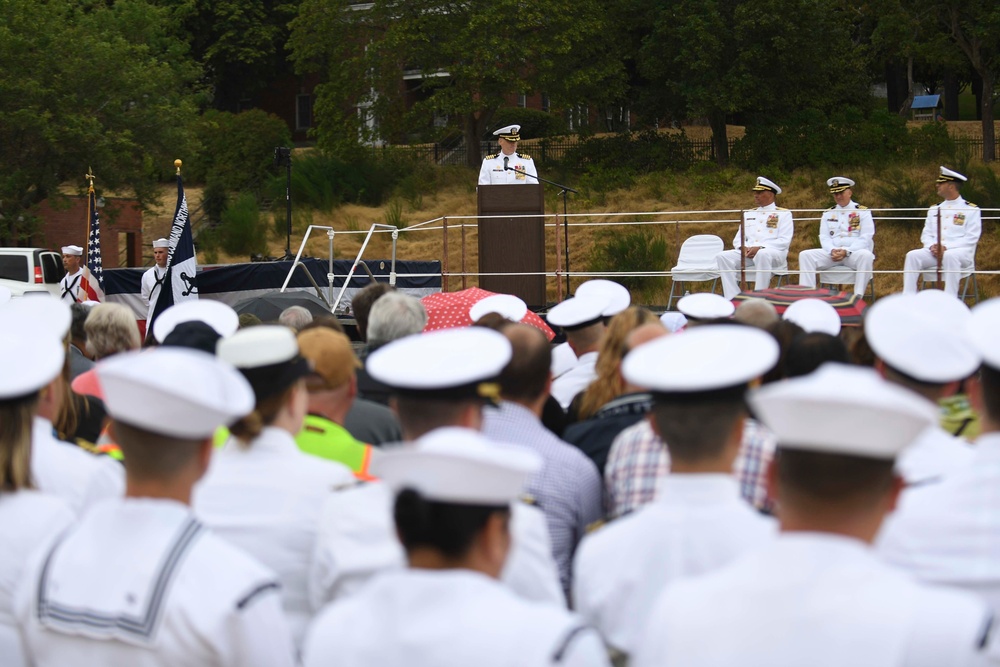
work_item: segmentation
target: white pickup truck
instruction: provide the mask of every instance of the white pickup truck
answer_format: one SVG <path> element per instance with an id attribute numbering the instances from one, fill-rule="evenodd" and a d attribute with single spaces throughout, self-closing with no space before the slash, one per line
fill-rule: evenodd
<path id="1" fill-rule="evenodd" d="M 9 289 L 13 298 L 30 294 L 48 292 L 60 296 L 59 282 L 65 273 L 62 263 L 61 254 L 44 248 L 32 248 L 0 247 L 0 285 Z"/>

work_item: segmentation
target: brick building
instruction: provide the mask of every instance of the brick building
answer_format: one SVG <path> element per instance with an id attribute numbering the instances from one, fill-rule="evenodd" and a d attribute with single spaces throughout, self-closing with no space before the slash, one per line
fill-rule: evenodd
<path id="1" fill-rule="evenodd" d="M 101 257 L 104 268 L 143 266 L 143 255 L 142 211 L 134 199 L 108 198 L 98 198 L 99 215 L 101 224 Z M 58 252 L 62 246 L 74 244 L 86 248 L 87 239 L 88 200 L 86 196 L 60 197 L 56 204 L 48 199 L 39 205 L 38 216 L 41 222 L 39 231 L 30 239 L 33 246 L 49 248 Z"/>

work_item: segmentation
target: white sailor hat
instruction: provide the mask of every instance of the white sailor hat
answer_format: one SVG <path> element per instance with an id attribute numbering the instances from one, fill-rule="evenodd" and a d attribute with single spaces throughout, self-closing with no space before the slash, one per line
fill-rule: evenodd
<path id="1" fill-rule="evenodd" d="M 964 301 L 953 295 L 938 289 L 922 289 L 915 295 L 922 310 L 932 311 L 938 319 L 944 324 L 950 325 L 953 329 L 964 333 L 971 316 L 971 311 Z"/>
<path id="2" fill-rule="evenodd" d="M 677 303 L 677 309 L 689 319 L 702 320 L 725 318 L 731 317 L 735 311 L 734 303 L 722 296 L 712 293 L 696 293 L 684 296 Z"/>
<path id="3" fill-rule="evenodd" d="M 936 179 L 936 183 L 955 182 L 965 182 L 968 180 L 966 176 L 943 166 L 940 166 L 940 170 L 938 178 Z"/>
<path id="4" fill-rule="evenodd" d="M 464 397 L 478 397 L 495 400 L 500 391 L 495 381 L 512 356 L 511 344 L 501 333 L 481 327 L 467 327 L 434 331 L 408 336 L 391 342 L 372 352 L 366 360 L 366 368 L 371 377 L 402 394 L 431 398 Z"/>
<path id="5" fill-rule="evenodd" d="M 245 378 L 229 364 L 201 351 L 176 347 L 165 347 L 151 350 L 118 354 L 99 363 L 96 369 L 108 411 L 115 420 L 159 434 L 178 438 L 199 439 L 211 436 L 219 426 L 230 424 L 254 410 L 254 392 Z"/>
<path id="6" fill-rule="evenodd" d="M 930 300 L 923 300 L 914 295 L 895 294 L 882 298 L 866 310 L 864 322 L 865 335 L 872 350 L 882 361 L 893 369 L 921 382 L 941 384 L 966 378 L 979 367 L 981 359 L 964 331 L 960 331 L 943 319 L 948 314 L 936 310 Z"/>
<path id="7" fill-rule="evenodd" d="M 152 242 L 152 246 L 154 249 L 159 248 L 165 248 L 169 249 L 169 240 L 166 238 L 160 238 Z"/>
<path id="8" fill-rule="evenodd" d="M 667 311 L 660 316 L 660 322 L 672 333 L 676 333 L 685 327 L 688 322 L 687 318 L 684 314 L 679 312 Z"/>
<path id="9" fill-rule="evenodd" d="M 20 398 L 37 391 L 48 385 L 63 369 L 66 348 L 56 336 L 45 335 L 45 330 L 38 322 L 19 315 L 12 315 L 8 306 L 0 312 L 0 365 L 4 370 L 0 375 L 0 400 Z"/>
<path id="10" fill-rule="evenodd" d="M 289 328 L 275 325 L 260 325 L 239 331 L 218 341 L 216 352 L 221 359 L 236 367 L 250 383 L 258 401 L 282 392 L 296 381 L 312 372 L 311 364 L 300 355 L 295 335 Z"/>
<path id="11" fill-rule="evenodd" d="M 496 313 L 513 322 L 520 322 L 527 313 L 527 307 L 524 301 L 516 296 L 508 294 L 495 294 L 480 300 L 471 307 L 469 313 L 470 318 L 474 323 L 489 313 Z"/>
<path id="12" fill-rule="evenodd" d="M 840 176 L 836 176 L 827 180 L 827 185 L 830 192 L 834 194 L 839 193 L 854 187 L 855 183 L 852 179 Z"/>
<path id="13" fill-rule="evenodd" d="M 839 315 L 834 307 L 828 303 L 819 299 L 807 298 L 796 301 L 787 307 L 783 315 L 783 319 L 790 321 L 800 326 L 806 333 L 818 332 L 836 336 L 840 333 L 842 323 Z"/>
<path id="14" fill-rule="evenodd" d="M 501 128 L 493 132 L 493 135 L 509 141 L 516 142 L 520 140 L 519 131 L 521 126 L 517 124 L 513 124 Z"/>
<path id="15" fill-rule="evenodd" d="M 10 301 L 12 297 L 12 294 L 9 288 L 0 285 L 0 305 L 4 305 Z"/>
<path id="16" fill-rule="evenodd" d="M 586 296 L 577 296 L 568 298 L 555 306 L 549 312 L 547 318 L 549 324 L 554 324 L 568 331 L 584 328 L 597 323 L 603 320 L 603 314 L 611 302 L 610 298 L 605 294 L 594 293 Z"/>
<path id="17" fill-rule="evenodd" d="M 72 320 L 72 314 L 69 304 L 47 293 L 39 295 L 14 299 L 0 311 L 0 322 L 16 321 L 26 323 L 31 323 L 32 330 L 37 333 L 47 333 L 57 340 L 62 340 L 69 331 Z"/>
<path id="18" fill-rule="evenodd" d="M 779 356 L 779 345 L 771 335 L 759 329 L 743 325 L 720 324 L 700 326 L 676 335 L 661 337 L 644 344 L 627 354 L 622 363 L 622 374 L 629 383 L 662 394 L 690 394 L 735 389 L 742 393 L 748 383 L 764 374 L 774 366 Z"/>
<path id="19" fill-rule="evenodd" d="M 631 305 L 631 295 L 628 289 L 614 281 L 602 279 L 591 279 L 578 286 L 575 294 L 578 298 L 596 294 L 605 296 L 610 300 L 608 305 L 601 314 L 605 317 L 609 317 L 625 310 Z"/>
<path id="20" fill-rule="evenodd" d="M 411 446 L 386 452 L 372 462 L 371 472 L 397 491 L 412 489 L 427 500 L 454 504 L 504 507 L 522 495 L 527 478 L 542 467 L 542 459 L 530 449 L 499 447 L 471 429 L 455 428 L 442 428 L 431 432 L 419 439 Z"/>
<path id="21" fill-rule="evenodd" d="M 971 316 L 966 326 L 971 342 L 983 359 L 983 363 L 993 369 L 1000 370 L 1000 340 L 996 334 L 1000 329 L 1000 298 L 993 298 L 977 305 L 972 311 Z"/>
<path id="22" fill-rule="evenodd" d="M 827 362 L 812 374 L 778 383 L 772 383 L 750 392 L 748 399 L 755 415 L 776 435 L 779 446 L 785 448 L 891 460 L 924 430 L 936 422 L 938 410 L 934 404 L 909 391 L 882 380 L 872 369 Z"/>
<path id="23" fill-rule="evenodd" d="M 764 177 L 758 176 L 755 184 L 752 188 L 753 191 L 770 191 L 777 195 L 777 194 L 781 194 L 782 190 L 779 186 L 772 181 Z"/>
<path id="24" fill-rule="evenodd" d="M 83 250 L 80 246 L 72 245 L 64 246 L 61 249 L 63 255 L 82 256 Z"/>
<path id="25" fill-rule="evenodd" d="M 232 307 L 219 301 L 208 299 L 195 299 L 181 302 L 168 308 L 159 315 L 153 325 L 153 334 L 156 341 L 162 343 L 171 332 L 180 324 L 187 322 L 199 321 L 207 324 L 218 333 L 220 337 L 227 337 L 236 332 L 239 327 L 239 316 Z"/>

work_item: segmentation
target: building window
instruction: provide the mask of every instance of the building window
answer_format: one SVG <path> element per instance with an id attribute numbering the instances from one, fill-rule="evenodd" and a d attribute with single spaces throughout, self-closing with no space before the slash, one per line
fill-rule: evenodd
<path id="1" fill-rule="evenodd" d="M 517 106 L 521 108 L 526 108 L 526 94 L 521 93 L 518 95 Z"/>
<path id="2" fill-rule="evenodd" d="M 541 107 L 542 111 L 546 112 L 550 112 L 550 99 L 548 94 L 543 93 L 541 97 Z"/>
<path id="3" fill-rule="evenodd" d="M 300 94 L 296 96 L 296 130 L 305 130 L 312 127 L 312 102 L 310 94 Z"/>

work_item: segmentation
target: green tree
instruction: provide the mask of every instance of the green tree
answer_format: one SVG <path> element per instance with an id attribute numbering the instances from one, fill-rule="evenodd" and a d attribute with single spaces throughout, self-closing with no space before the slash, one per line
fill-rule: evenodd
<path id="1" fill-rule="evenodd" d="M 605 6 L 597 0 L 536 0 L 528 4 L 515 0 L 473 0 L 465 2 L 434 0 L 411 0 L 358 5 L 350 0 L 304 0 L 292 26 L 291 51 L 300 71 L 319 71 L 325 80 L 317 89 L 315 109 L 320 145 L 331 149 L 356 142 L 358 137 L 369 140 L 397 136 L 414 127 L 426 127 L 434 116 L 447 115 L 460 118 L 472 166 L 480 164 L 479 143 L 496 111 L 510 93 L 546 91 L 555 107 L 585 102 L 596 105 L 616 99 L 622 90 L 621 63 L 606 28 Z"/>
<path id="2" fill-rule="evenodd" d="M 0 242 L 13 243 L 31 233 L 32 208 L 67 181 L 82 183 L 88 166 L 93 166 L 100 188 L 132 189 L 142 202 L 151 200 L 159 176 L 171 167 L 173 159 L 191 152 L 187 128 L 196 111 L 190 86 L 199 71 L 186 56 L 186 46 L 164 33 L 165 13 L 141 0 L 121 0 L 110 7 L 99 2 L 89 6 L 72 0 L 53 0 L 39 3 L 28 0 L 5 0 L 0 7 L 0 116 Z"/>

